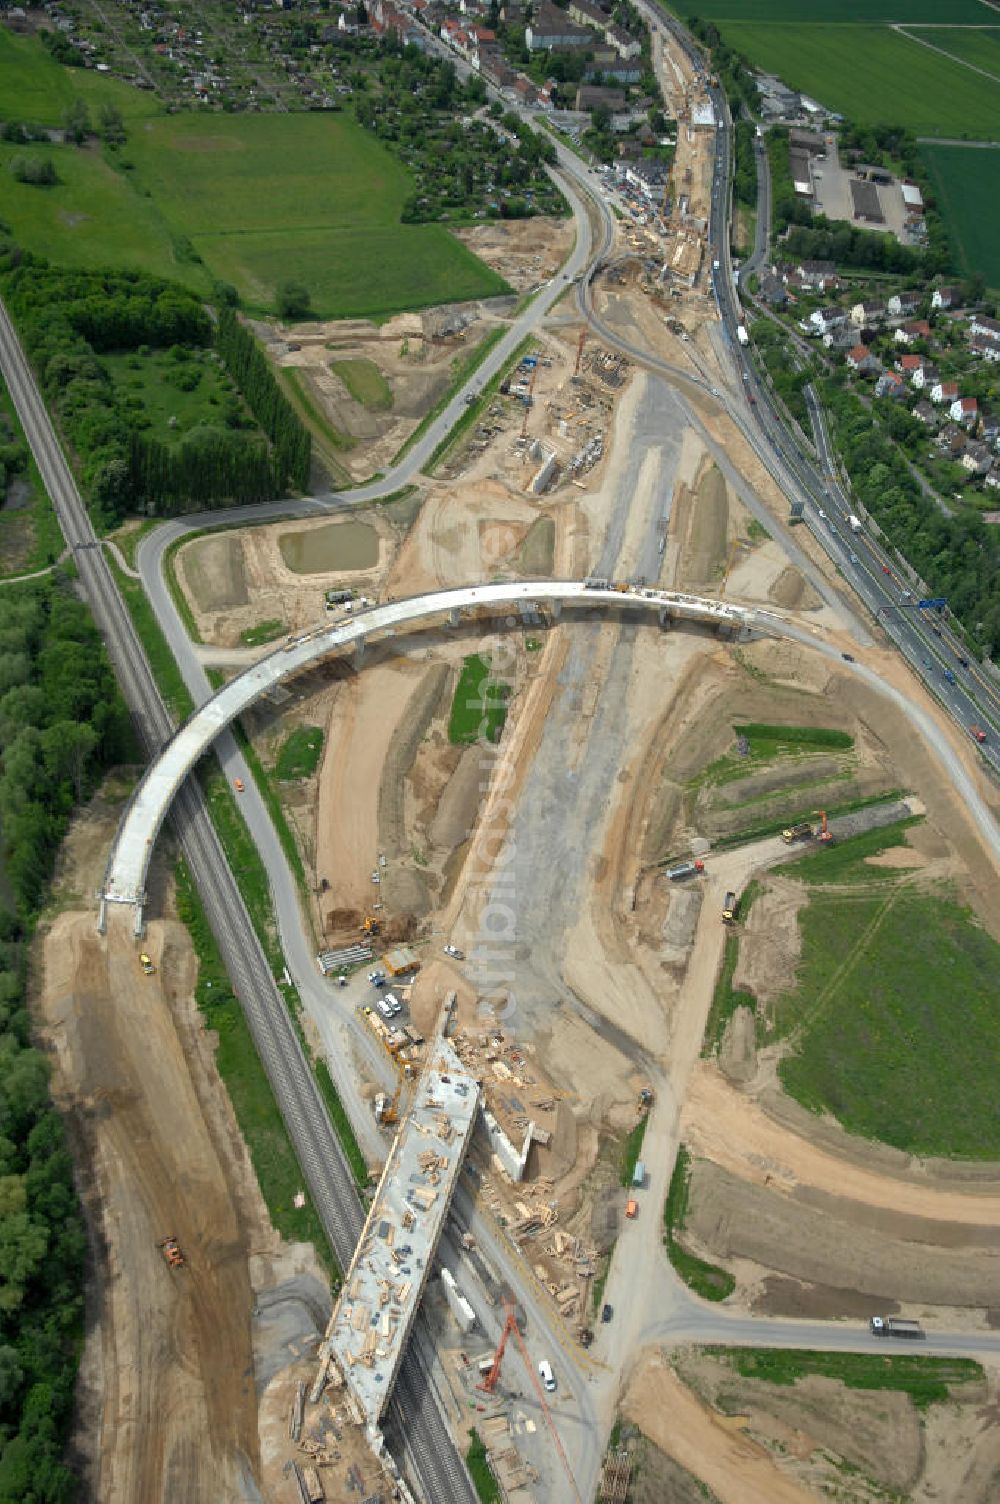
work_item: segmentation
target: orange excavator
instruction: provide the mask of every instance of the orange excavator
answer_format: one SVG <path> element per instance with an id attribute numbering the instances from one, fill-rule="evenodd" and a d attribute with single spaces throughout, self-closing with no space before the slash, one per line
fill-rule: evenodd
<path id="1" fill-rule="evenodd" d="M 826 811 L 824 810 L 819 810 L 814 813 L 821 822 L 821 828 L 817 834 L 817 838 L 820 842 L 829 843 L 833 840 L 832 832 L 829 830 Z"/>
<path id="2" fill-rule="evenodd" d="M 169 1236 L 160 1241 L 158 1245 L 170 1269 L 177 1269 L 184 1266 L 185 1259 L 175 1236 Z"/>

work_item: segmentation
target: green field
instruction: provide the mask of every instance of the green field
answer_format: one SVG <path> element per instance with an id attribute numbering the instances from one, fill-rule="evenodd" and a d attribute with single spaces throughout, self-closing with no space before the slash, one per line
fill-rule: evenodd
<path id="1" fill-rule="evenodd" d="M 907 31 L 916 38 L 947 53 L 955 59 L 991 74 L 1000 85 L 1000 24 L 990 27 L 932 27 L 928 28 L 908 27 Z"/>
<path id="2" fill-rule="evenodd" d="M 47 257 L 56 263 L 88 269 L 110 265 L 134 268 L 181 282 L 199 292 L 208 292 L 208 278 L 201 267 L 176 255 L 169 227 L 152 200 L 142 195 L 129 177 L 114 170 L 99 154 L 70 147 L 12 146 L 0 142 L 0 216 L 24 248 Z M 59 180 L 53 187 L 39 187 L 17 182 L 9 173 L 13 158 L 47 156 L 53 161 Z"/>
<path id="3" fill-rule="evenodd" d="M 850 1388 L 870 1391 L 893 1390 L 907 1393 L 918 1410 L 951 1399 L 953 1386 L 983 1381 L 985 1375 L 979 1364 L 971 1359 L 926 1357 L 922 1355 L 874 1353 L 840 1353 L 795 1349 L 707 1348 L 706 1353 L 728 1362 L 742 1376 L 780 1385 L 792 1385 L 800 1378 L 815 1374 L 835 1380 Z"/>
<path id="4" fill-rule="evenodd" d="M 283 743 L 278 755 L 275 768 L 275 776 L 281 781 L 298 780 L 312 775 L 318 766 L 322 754 L 323 734 L 321 727 L 311 726 L 300 726 L 291 732 Z"/>
<path id="5" fill-rule="evenodd" d="M 1000 150 L 937 146 L 925 146 L 920 148 L 937 194 L 939 208 L 947 226 L 957 264 L 966 275 L 980 271 L 991 289 L 1000 290 Z"/>
<path id="6" fill-rule="evenodd" d="M 213 278 L 234 284 L 251 312 L 270 312 L 280 283 L 292 279 L 308 287 L 314 312 L 321 317 L 383 316 L 436 303 L 501 294 L 510 289 L 441 225 L 401 225 L 401 208 L 414 189 L 411 175 L 372 134 L 346 114 L 240 115 L 158 114 L 155 97 L 85 70 L 55 65 L 38 43 L 0 31 L 0 117 L 58 125 L 71 101 L 82 96 L 95 119 L 101 102 L 117 103 L 125 119 L 128 140 L 117 156 L 106 159 L 96 142 L 86 147 L 0 145 L 1 216 L 24 246 L 64 265 L 133 267 L 176 279 L 205 294 Z M 50 156 L 60 181 L 52 188 L 16 183 L 9 170 L 13 156 Z"/>
<path id="7" fill-rule="evenodd" d="M 103 103 L 118 105 L 128 129 L 132 123 L 155 114 L 158 108 L 155 96 L 84 68 L 67 68 L 54 62 L 41 45 L 29 38 L 15 35 L 0 27 L 0 119 L 59 126 L 67 108 L 77 97 L 85 100 L 93 118 Z"/>
<path id="8" fill-rule="evenodd" d="M 401 206 L 412 190 L 410 177 L 375 138 L 345 115 L 176 116 L 147 121 L 127 147 L 138 177 L 174 231 L 189 238 L 213 274 L 236 285 L 249 308 L 271 308 L 278 285 L 289 277 L 305 284 L 315 313 L 326 318 L 380 315 L 431 304 L 505 292 L 505 284 L 441 226 L 399 224 Z"/>
<path id="9" fill-rule="evenodd" d="M 996 11 L 983 0 L 949 0 L 945 7 L 940 0 L 672 0 L 668 7 L 681 17 L 695 16 L 708 21 L 787 22 L 792 24 L 841 23 L 885 23 L 930 24 L 944 20 L 953 25 L 995 24 Z"/>
<path id="10" fill-rule="evenodd" d="M 726 20 L 720 27 L 725 41 L 757 66 L 782 78 L 785 82 L 859 124 L 893 123 L 907 127 L 918 135 L 993 138 L 1000 135 L 1000 85 L 884 26 L 837 24 L 747 22 Z"/>
<path id="11" fill-rule="evenodd" d="M 1000 1043 L 996 1028 L 996 1001 L 1000 988 L 1000 947 L 947 888 L 926 892 L 903 880 L 904 872 L 865 864 L 864 856 L 904 841 L 898 826 L 819 851 L 782 870 L 811 882 L 810 901 L 799 917 L 802 946 L 795 991 L 780 1000 L 775 1009 L 776 1032 L 790 1036 L 794 1050 L 778 1066 L 784 1088 L 810 1110 L 832 1112 L 848 1131 L 883 1141 L 909 1153 L 984 1159 L 1000 1158 Z"/>
<path id="12" fill-rule="evenodd" d="M 393 405 L 393 396 L 390 386 L 373 361 L 366 358 L 357 358 L 331 361 L 331 371 L 342 381 L 352 398 L 371 411 L 389 411 Z"/>
<path id="13" fill-rule="evenodd" d="M 735 1287 L 735 1278 L 729 1271 L 710 1264 L 682 1247 L 678 1240 L 683 1233 L 689 1200 L 691 1160 L 689 1152 L 684 1145 L 680 1145 L 663 1212 L 664 1244 L 671 1263 L 684 1282 L 704 1299 L 717 1302 L 727 1299 Z"/>
<path id="14" fill-rule="evenodd" d="M 493 743 L 498 741 L 506 720 L 509 685 L 490 680 L 490 665 L 481 655 L 472 655 L 465 658 L 456 688 L 450 715 L 448 733 L 450 742 L 459 745 L 473 744 L 483 738 Z"/>

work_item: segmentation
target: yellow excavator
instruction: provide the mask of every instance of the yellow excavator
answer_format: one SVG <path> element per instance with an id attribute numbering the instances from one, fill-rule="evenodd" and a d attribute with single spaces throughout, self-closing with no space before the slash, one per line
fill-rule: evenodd
<path id="1" fill-rule="evenodd" d="M 380 921 L 370 914 L 365 915 L 362 926 L 362 932 L 369 937 L 375 937 L 379 935 L 381 926 Z"/>

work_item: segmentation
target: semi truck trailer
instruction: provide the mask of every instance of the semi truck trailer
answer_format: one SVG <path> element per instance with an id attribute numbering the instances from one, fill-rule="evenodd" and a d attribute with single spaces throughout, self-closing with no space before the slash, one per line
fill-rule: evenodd
<path id="1" fill-rule="evenodd" d="M 919 1322 L 913 1320 L 887 1316 L 873 1316 L 870 1320 L 870 1328 L 873 1335 L 881 1337 L 893 1337 L 903 1339 L 919 1340 L 924 1338 L 925 1334 Z"/>
<path id="2" fill-rule="evenodd" d="M 700 873 L 704 871 L 704 863 L 698 859 L 678 864 L 667 869 L 667 877 L 672 881 L 682 880 Z"/>

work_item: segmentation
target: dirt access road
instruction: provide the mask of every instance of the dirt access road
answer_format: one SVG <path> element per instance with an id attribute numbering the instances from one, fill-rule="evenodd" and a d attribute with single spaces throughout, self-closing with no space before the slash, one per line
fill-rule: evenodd
<path id="1" fill-rule="evenodd" d="M 254 1203 L 229 1107 L 192 1002 L 194 962 L 185 931 L 170 920 L 153 926 L 145 944 L 159 967 L 155 977 L 143 977 L 127 923 L 113 923 L 106 939 L 97 935 L 94 913 L 60 913 L 44 940 L 40 1020 L 54 1059 L 54 1093 L 68 1120 L 84 1181 L 94 1257 L 91 1327 L 81 1378 L 81 1426 L 91 1458 L 89 1495 L 105 1504 L 174 1504 L 180 1500 L 258 1500 L 259 1448 L 251 1325 L 253 1299 L 248 1250 L 275 1240 Z M 188 1261 L 181 1270 L 170 1271 L 156 1245 L 166 1235 L 177 1235 Z"/>

